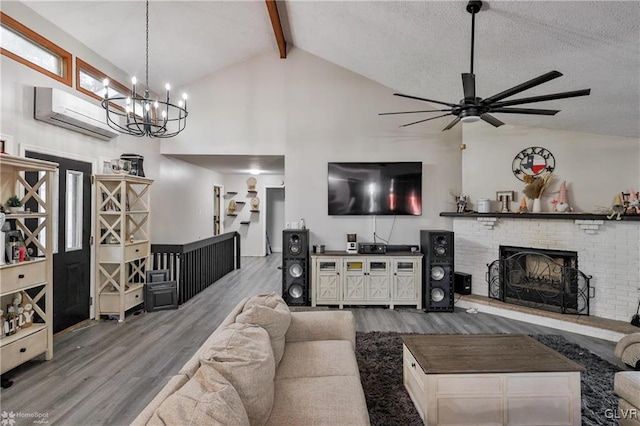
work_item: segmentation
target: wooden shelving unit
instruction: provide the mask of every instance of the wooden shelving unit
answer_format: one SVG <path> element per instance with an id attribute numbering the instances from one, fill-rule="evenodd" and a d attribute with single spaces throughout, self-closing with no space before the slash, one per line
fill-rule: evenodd
<path id="1" fill-rule="evenodd" d="M 97 225 L 99 232 L 97 250 L 96 292 L 98 301 L 95 315 L 117 315 L 119 321 L 124 320 L 126 311 L 144 302 L 144 292 L 145 274 L 149 263 L 150 247 L 150 190 L 153 180 L 141 177 L 128 175 L 96 175 L 95 180 L 97 187 Z"/>
<path id="2" fill-rule="evenodd" d="M 32 322 L 19 328 L 15 334 L 0 337 L 0 373 L 4 373 L 31 359 L 44 354 L 46 361 L 53 358 L 53 261 L 51 245 L 52 237 L 52 218 L 53 182 L 58 164 L 55 163 L 0 154 L 0 200 L 4 201 L 16 193 L 22 200 L 24 205 L 30 205 L 31 212 L 7 214 L 6 220 L 15 222 L 11 226 L 21 231 L 24 236 L 26 246 L 32 249 L 31 260 L 18 263 L 0 265 L 0 301 L 3 310 L 10 304 L 17 293 L 22 295 L 22 305 L 31 304 L 34 312 Z M 37 172 L 36 183 L 25 177 L 25 172 Z"/>

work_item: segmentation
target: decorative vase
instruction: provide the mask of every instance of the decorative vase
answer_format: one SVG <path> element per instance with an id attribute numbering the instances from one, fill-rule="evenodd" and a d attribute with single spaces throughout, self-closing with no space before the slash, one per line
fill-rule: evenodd
<path id="1" fill-rule="evenodd" d="M 539 198 L 535 198 L 533 201 L 532 210 L 531 208 L 532 213 L 538 213 L 542 212 L 541 201 L 541 199 Z"/>

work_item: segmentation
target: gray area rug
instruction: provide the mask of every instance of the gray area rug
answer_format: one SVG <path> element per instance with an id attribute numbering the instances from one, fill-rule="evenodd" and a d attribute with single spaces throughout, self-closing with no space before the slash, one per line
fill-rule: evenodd
<path id="1" fill-rule="evenodd" d="M 402 370 L 402 343 L 399 332 L 374 332 L 364 333 L 358 332 L 356 338 L 356 354 L 367 404 L 372 425 L 388 426 L 397 425 L 401 426 L 422 425 L 422 421 L 403 385 Z M 590 426 L 599 425 L 616 425 L 617 421 L 609 419 L 605 416 L 605 411 L 617 408 L 617 398 L 613 392 L 613 376 L 619 369 L 596 355 L 558 335 L 533 335 L 537 340 L 585 367 L 586 371 L 582 375 L 581 381 L 582 399 L 582 424 Z"/>

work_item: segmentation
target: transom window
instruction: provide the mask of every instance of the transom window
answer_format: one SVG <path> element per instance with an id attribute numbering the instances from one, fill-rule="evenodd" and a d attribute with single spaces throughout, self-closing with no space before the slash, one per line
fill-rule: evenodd
<path id="1" fill-rule="evenodd" d="M 0 11 L 1 22 L 0 27 L 0 53 L 65 84 L 71 86 L 72 75 L 71 68 L 71 54 Z"/>
<path id="2" fill-rule="evenodd" d="M 109 96 L 128 96 L 130 92 L 124 85 L 108 77 L 106 74 L 82 60 L 76 57 L 76 89 L 81 92 L 98 100 L 103 101 L 105 92 L 104 83 L 105 78 L 109 80 Z M 125 106 L 123 101 L 122 105 L 116 105 L 124 111 Z"/>

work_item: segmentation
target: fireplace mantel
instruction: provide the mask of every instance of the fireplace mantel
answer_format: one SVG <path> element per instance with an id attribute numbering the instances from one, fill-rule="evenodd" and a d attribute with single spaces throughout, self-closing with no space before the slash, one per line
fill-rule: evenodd
<path id="1" fill-rule="evenodd" d="M 467 218 L 493 218 L 525 219 L 548 220 L 600 220 L 609 221 L 606 214 L 580 213 L 502 213 L 498 212 L 490 213 L 486 213 L 468 212 L 464 213 L 450 212 L 441 212 L 440 217 Z M 620 221 L 613 219 L 610 222 L 640 221 L 640 215 L 622 215 Z"/>

